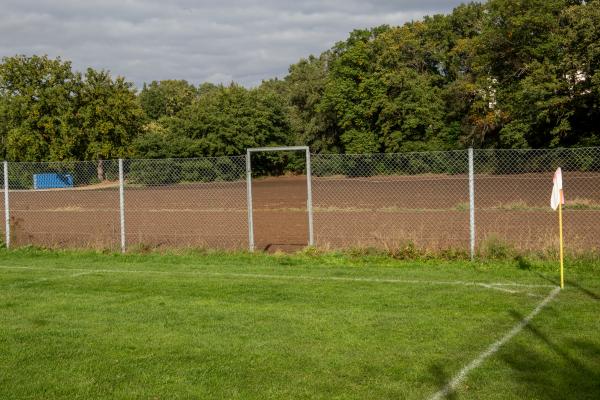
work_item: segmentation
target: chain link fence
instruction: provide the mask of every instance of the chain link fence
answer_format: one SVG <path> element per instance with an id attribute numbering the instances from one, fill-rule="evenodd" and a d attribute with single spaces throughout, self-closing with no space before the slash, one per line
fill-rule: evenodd
<path id="1" fill-rule="evenodd" d="M 487 150 L 382 154 L 349 155 L 335 154 L 315 154 L 311 156 L 313 221 L 315 245 L 324 248 L 373 247 L 385 249 L 401 248 L 409 244 L 422 249 L 486 252 L 500 244 L 528 251 L 548 251 L 557 247 L 557 215 L 549 206 L 553 172 L 559 165 L 563 170 L 566 203 L 564 213 L 566 248 L 572 251 L 595 251 L 600 230 L 600 148 L 535 150 Z M 51 247 L 77 247 L 119 250 L 123 244 L 128 248 L 159 248 L 192 247 L 227 249 L 248 249 L 247 176 L 253 177 L 253 201 L 259 244 L 257 248 L 269 249 L 271 244 L 297 245 L 308 236 L 306 217 L 308 211 L 305 175 L 261 178 L 260 162 L 254 175 L 246 172 L 246 156 L 186 159 L 65 162 L 55 163 L 7 163 L 9 212 L 8 235 L 4 223 L 0 229 L 6 242 L 12 246 L 35 245 Z M 295 170 L 302 172 L 301 159 Z M 0 209 L 5 217 L 3 201 Z"/>
<path id="2" fill-rule="evenodd" d="M 117 249 L 119 233 L 118 161 L 108 161 L 8 163 L 8 175 L 10 211 L 9 223 L 10 237 L 7 241 L 16 247 L 31 244 L 53 247 L 85 247 Z"/>
<path id="3" fill-rule="evenodd" d="M 477 231 L 476 237 L 479 249 L 484 250 L 496 241 L 509 244 L 518 249 L 534 251 L 557 248 L 558 214 L 549 207 L 553 171 L 560 166 L 563 171 L 565 202 L 563 215 L 564 221 L 565 247 L 571 251 L 584 251 L 597 250 L 600 231 L 600 148 L 575 148 L 569 149 L 521 150 L 478 150 L 474 152 L 476 221 Z"/>
<path id="4" fill-rule="evenodd" d="M 235 157 L 151 160 L 124 160 L 125 223 L 126 243 L 130 246 L 171 247 L 194 247 L 228 249 L 246 249 L 248 241 L 245 169 L 245 157 Z"/>
<path id="5" fill-rule="evenodd" d="M 312 157 L 314 195 L 315 235 L 317 244 L 324 247 L 372 246 L 393 249 L 411 243 L 420 248 L 440 249 L 449 247 L 467 249 L 469 241 L 469 203 L 468 156 L 466 151 L 393 154 L 342 155 L 338 154 L 316 155 Z"/>

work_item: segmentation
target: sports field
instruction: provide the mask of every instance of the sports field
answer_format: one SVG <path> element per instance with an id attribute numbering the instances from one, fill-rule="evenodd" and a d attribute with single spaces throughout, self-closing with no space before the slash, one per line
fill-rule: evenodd
<path id="1" fill-rule="evenodd" d="M 600 265 L 593 263 L 568 263 L 567 289 L 557 291 L 555 266 L 550 263 L 519 261 L 486 262 L 444 261 L 397 261 L 377 256 L 321 255 L 253 255 L 243 254 L 123 255 L 26 250 L 0 251 L 0 398 L 5 399 L 369 399 L 600 399 Z"/>
<path id="2" fill-rule="evenodd" d="M 324 248 L 346 248 L 354 246 L 369 246 L 387 249 L 398 247 L 409 241 L 421 249 L 435 250 L 451 248 L 467 251 L 469 244 L 468 179 L 466 175 L 439 175 L 424 174 L 412 176 L 338 177 L 313 178 L 314 225 L 316 244 Z M 125 187 L 125 233 L 128 247 L 141 246 L 168 248 L 197 247 L 228 249 L 247 249 L 248 231 L 245 181 Z M 10 194 L 12 242 L 16 246 L 31 245 L 57 247 L 119 248 L 119 197 L 117 183 L 110 186 L 85 186 L 74 189 L 40 191 L 16 190 Z M 543 251 L 556 245 L 557 216 L 548 206 L 551 178 L 549 174 L 521 174 L 517 176 L 507 175 L 477 176 L 476 219 L 477 246 L 484 245 L 487 238 L 496 237 L 520 250 Z M 256 249 L 298 251 L 308 243 L 306 178 L 302 175 L 255 179 L 253 186 L 255 237 Z M 573 251 L 594 249 L 600 230 L 600 225 L 596 223 L 600 214 L 600 173 L 572 173 L 568 174 L 569 194 L 564 218 L 567 247 Z"/>

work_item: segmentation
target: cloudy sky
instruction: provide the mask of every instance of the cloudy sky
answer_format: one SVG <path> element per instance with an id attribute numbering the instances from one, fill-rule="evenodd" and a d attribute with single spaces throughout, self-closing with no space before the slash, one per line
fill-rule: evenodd
<path id="1" fill-rule="evenodd" d="M 222 0 L 216 1 L 188 0 L 0 0 L 0 56 L 43 54 L 72 61 L 76 70 L 83 70 L 88 66 L 110 70 L 115 75 L 123 75 L 139 87 L 144 82 L 165 79 L 185 79 L 195 84 L 206 81 L 228 83 L 233 80 L 252 87 L 267 78 L 285 75 L 290 64 L 310 54 L 317 54 L 331 47 L 335 42 L 345 39 L 351 30 L 384 24 L 397 25 L 430 14 L 447 12 L 460 3 L 460 0 L 306 0 Z"/>

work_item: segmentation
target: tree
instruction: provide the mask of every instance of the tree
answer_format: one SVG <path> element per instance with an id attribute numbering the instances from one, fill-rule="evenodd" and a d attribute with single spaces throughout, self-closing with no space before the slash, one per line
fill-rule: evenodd
<path id="1" fill-rule="evenodd" d="M 60 160 L 78 158 L 77 145 L 71 138 L 77 135 L 75 125 L 75 100 L 82 84 L 80 75 L 72 72 L 70 62 L 64 62 L 59 58 L 52 60 L 45 56 L 16 56 L 5 57 L 0 65 L 0 88 L 2 128 L 5 158 L 10 160 L 23 161 Z"/>
<path id="2" fill-rule="evenodd" d="M 150 148 L 154 153 L 162 146 L 158 143 L 165 143 L 164 148 L 171 151 L 175 148 L 181 148 L 180 144 L 185 144 L 189 150 L 185 152 L 188 156 L 221 156 L 242 154 L 249 147 L 287 144 L 289 139 L 289 129 L 284 98 L 273 91 L 262 89 L 253 89 L 249 90 L 237 85 L 226 87 L 221 86 L 206 93 L 172 117 L 163 117 L 158 122 L 160 127 L 156 126 L 136 141 L 135 148 L 138 155 L 144 156 Z M 188 151 L 193 149 L 193 155 Z"/>
<path id="3" fill-rule="evenodd" d="M 84 78 L 71 70 L 71 64 L 60 59 L 52 60 L 45 56 L 16 56 L 3 59 L 0 69 L 0 117 L 3 123 L 2 134 L 6 158 L 17 161 L 48 161 L 105 159 L 127 155 L 130 143 L 141 127 L 143 112 L 137 102 L 133 86 L 120 77 L 113 80 L 108 72 L 88 69 Z"/>
<path id="4" fill-rule="evenodd" d="M 476 141 L 479 145 L 499 147 L 543 147 L 560 144 L 562 136 L 569 130 L 568 113 L 564 113 L 565 95 L 562 75 L 558 68 L 563 30 L 560 23 L 560 15 L 570 4 L 564 0 L 492 0 L 487 3 L 482 32 L 475 39 L 475 50 L 473 64 L 474 82 L 478 91 L 479 107 L 472 108 L 470 120 L 478 137 Z"/>
<path id="5" fill-rule="evenodd" d="M 599 0 L 593 0 L 568 7 L 561 15 L 561 21 L 564 27 L 564 32 L 561 36 L 562 40 L 562 46 L 560 71 L 563 76 L 563 82 L 566 86 L 565 94 L 569 101 L 567 106 L 571 111 L 569 121 L 570 129 L 569 134 L 561 138 L 560 144 L 568 146 L 600 146 L 600 134 L 597 129 L 600 124 L 600 29 L 600 4 Z"/>
<path id="6" fill-rule="evenodd" d="M 198 91 L 195 87 L 184 80 L 164 80 L 160 81 L 153 81 L 148 85 L 144 84 L 143 88 L 139 95 L 139 100 L 142 107 L 148 117 L 152 120 L 157 120 L 161 117 L 166 116 L 173 116 L 192 103 L 192 102 L 198 95 Z"/>
<path id="7" fill-rule="evenodd" d="M 36 56 L 6 58 L 0 66 L 0 150 L 9 158 L 19 160 L 56 160 L 106 158 L 134 154 L 140 157 L 181 157 L 239 155 L 249 146 L 307 144 L 316 152 L 392 152 L 422 150 L 441 150 L 464 147 L 515 148 L 600 145 L 600 46 L 600 0 L 490 0 L 484 3 L 461 4 L 448 15 L 433 15 L 395 27 L 383 26 L 352 31 L 348 38 L 318 56 L 311 56 L 292 65 L 285 79 L 268 79 L 255 89 L 206 83 L 196 87 L 183 80 L 156 81 L 144 86 L 135 104 L 133 87 L 121 78 L 113 80 L 107 72 L 88 70 L 84 78 L 71 70 L 70 63 Z M 298 166 L 288 159 L 288 166 Z M 285 163 L 279 159 L 277 169 Z"/>
<path id="8" fill-rule="evenodd" d="M 340 140 L 346 152 L 366 153 L 448 148 L 455 144 L 459 131 L 456 125 L 445 123 L 445 104 L 441 95 L 443 85 L 450 79 L 448 71 L 449 63 L 447 54 L 452 38 L 450 25 L 441 17 L 434 17 L 425 22 L 413 23 L 397 28 L 381 27 L 371 31 L 355 31 L 347 42 L 338 44 L 333 52 L 336 56 L 330 67 L 330 73 L 320 106 L 320 110 L 328 110 L 335 113 L 341 133 Z"/>
<path id="9" fill-rule="evenodd" d="M 80 152 L 85 160 L 98 160 L 98 176 L 99 180 L 104 180 L 103 160 L 112 158 L 123 157 L 130 155 L 129 146 L 141 129 L 143 120 L 143 111 L 137 101 L 133 85 L 120 76 L 113 80 L 108 71 L 96 71 L 92 69 L 88 69 L 78 97 L 77 119 L 79 131 L 78 135 Z"/>
<path id="10" fill-rule="evenodd" d="M 326 109 L 319 108 L 324 93 L 329 71 L 328 66 L 331 56 L 329 52 L 325 52 L 319 57 L 310 56 L 289 67 L 289 73 L 285 79 L 290 106 L 289 110 L 291 130 L 295 143 L 301 145 L 309 145 L 314 152 L 325 152 L 340 151 L 340 140 L 335 118 L 335 114 Z"/>
<path id="11" fill-rule="evenodd" d="M 347 41 L 336 44 L 331 52 L 332 56 L 329 67 L 329 73 L 322 99 L 318 107 L 319 112 L 334 115 L 340 133 L 339 138 L 345 152 L 362 153 L 379 152 L 381 148 L 375 123 L 378 117 L 378 109 L 372 107 L 385 92 L 385 87 L 375 72 L 376 49 L 372 44 L 376 37 L 387 30 L 387 25 L 369 30 L 356 30 L 351 33 Z"/>

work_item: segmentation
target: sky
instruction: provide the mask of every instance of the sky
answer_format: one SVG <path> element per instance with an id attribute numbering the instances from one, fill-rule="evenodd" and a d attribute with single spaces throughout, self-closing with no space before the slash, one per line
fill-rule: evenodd
<path id="1" fill-rule="evenodd" d="M 110 70 L 113 75 L 124 76 L 139 88 L 145 82 L 167 79 L 184 79 L 194 84 L 203 82 L 222 83 L 238 82 L 248 87 L 256 86 L 263 80 L 286 75 L 289 65 L 312 54 L 319 54 L 340 40 L 344 40 L 353 29 L 374 27 L 382 24 L 397 25 L 429 15 L 449 12 L 462 1 L 457 0 L 305 0 L 222 0 L 216 1 L 186 0 L 0 0 L 0 56 L 45 54 L 71 61 L 75 70 L 84 71 L 87 67 Z"/>

